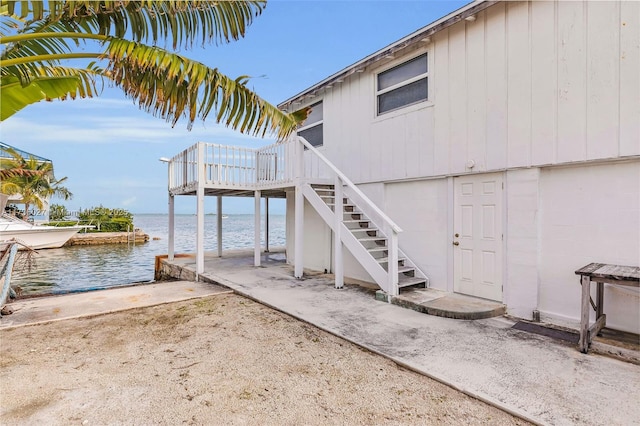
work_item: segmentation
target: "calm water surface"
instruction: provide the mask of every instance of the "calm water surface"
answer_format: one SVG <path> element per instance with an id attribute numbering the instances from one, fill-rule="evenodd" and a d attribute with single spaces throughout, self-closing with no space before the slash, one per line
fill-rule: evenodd
<path id="1" fill-rule="evenodd" d="M 29 272 L 24 264 L 24 260 L 16 265 L 11 283 L 20 286 L 25 294 L 44 293 L 61 293 L 111 287 L 138 282 L 153 281 L 155 255 L 167 254 L 168 234 L 168 215 L 134 215 L 134 225 L 149 235 L 152 240 L 146 243 L 135 245 L 120 244 L 64 247 L 59 249 L 39 250 L 33 258 L 35 263 Z M 223 250 L 253 247 L 254 233 L 254 215 L 230 215 L 223 219 Z M 195 252 L 196 228 L 196 215 L 175 215 L 175 251 L 179 253 Z M 270 215 L 270 246 L 283 246 L 285 242 L 285 215 Z M 217 242 L 216 215 L 206 215 L 205 220 L 205 250 L 217 251 Z M 262 228 L 264 231 L 264 217 Z M 153 240 L 154 236 L 160 240 Z"/>

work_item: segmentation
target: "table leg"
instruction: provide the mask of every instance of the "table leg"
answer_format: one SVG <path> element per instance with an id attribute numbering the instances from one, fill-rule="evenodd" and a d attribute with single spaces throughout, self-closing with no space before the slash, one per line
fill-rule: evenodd
<path id="1" fill-rule="evenodd" d="M 603 313 L 604 295 L 604 283 L 600 282 L 597 282 L 597 297 L 596 320 L 598 320 L 602 317 Z M 603 334 L 600 332 L 598 332 L 597 336 L 601 336 Z"/>
<path id="2" fill-rule="evenodd" d="M 589 276 L 581 276 L 582 295 L 581 306 L 581 324 L 580 329 L 579 350 L 583 353 L 587 354 L 589 345 L 589 325 L 590 291 L 590 283 L 591 281 Z"/>

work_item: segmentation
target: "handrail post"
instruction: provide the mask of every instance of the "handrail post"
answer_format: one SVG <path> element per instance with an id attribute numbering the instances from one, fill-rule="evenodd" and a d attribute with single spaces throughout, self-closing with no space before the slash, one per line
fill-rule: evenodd
<path id="1" fill-rule="evenodd" d="M 394 230 L 390 229 L 388 232 L 388 245 L 389 243 L 388 252 L 388 293 L 389 297 L 387 301 L 391 302 L 391 297 L 399 295 L 398 280 L 398 234 Z"/>
<path id="2" fill-rule="evenodd" d="M 343 195 L 342 186 L 343 184 L 340 178 L 336 175 L 334 187 L 334 211 L 335 215 L 334 238 L 334 265 L 335 287 L 338 289 L 343 288 L 344 282 L 344 276 L 343 253 L 341 229 L 343 220 Z"/>
<path id="3" fill-rule="evenodd" d="M 295 160 L 296 164 L 295 175 L 295 204 L 294 245 L 294 274 L 295 278 L 303 278 L 303 273 L 304 261 L 303 257 L 304 253 L 304 239 L 303 235 L 304 229 L 304 198 L 302 190 L 303 178 L 303 160 L 304 151 L 302 143 L 297 140 L 295 151 Z"/>

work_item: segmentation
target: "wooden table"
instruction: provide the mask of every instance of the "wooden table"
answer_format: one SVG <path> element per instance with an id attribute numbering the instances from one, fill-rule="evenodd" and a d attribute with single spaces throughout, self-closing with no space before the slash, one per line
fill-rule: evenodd
<path id="1" fill-rule="evenodd" d="M 640 267 L 614 265 L 598 263 L 591 263 L 575 271 L 576 274 L 581 276 L 582 293 L 581 306 L 581 320 L 579 346 L 580 351 L 586 354 L 593 337 L 599 333 L 602 328 L 606 326 L 606 316 L 603 311 L 604 297 L 604 283 L 614 285 L 640 287 Z M 594 303 L 590 296 L 590 289 L 592 281 L 597 283 L 597 290 L 596 303 Z M 596 313 L 596 320 L 594 324 L 590 326 L 589 321 L 590 312 L 589 305 L 592 306 Z"/>

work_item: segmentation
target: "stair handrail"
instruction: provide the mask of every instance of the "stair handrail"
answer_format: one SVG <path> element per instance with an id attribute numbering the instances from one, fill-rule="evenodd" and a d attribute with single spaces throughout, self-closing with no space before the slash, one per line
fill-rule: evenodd
<path id="1" fill-rule="evenodd" d="M 332 163 L 303 137 L 297 136 L 300 143 L 316 156 L 339 177 L 342 182 L 352 191 L 367 203 L 378 216 L 397 234 L 401 233 L 404 231 L 392 220 L 372 201 L 344 174 Z"/>

